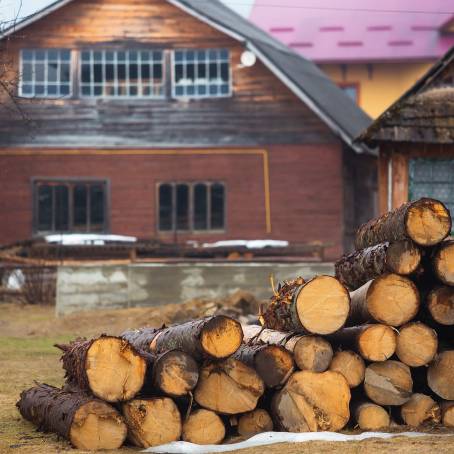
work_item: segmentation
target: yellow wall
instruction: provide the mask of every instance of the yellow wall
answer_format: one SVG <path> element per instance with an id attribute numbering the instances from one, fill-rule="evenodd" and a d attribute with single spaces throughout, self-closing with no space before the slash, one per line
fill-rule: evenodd
<path id="1" fill-rule="evenodd" d="M 333 81 L 339 84 L 359 83 L 359 104 L 371 117 L 376 118 L 404 93 L 409 88 L 433 65 L 434 61 L 429 62 L 409 63 L 377 63 L 368 65 L 366 64 L 323 64 L 319 66 Z"/>

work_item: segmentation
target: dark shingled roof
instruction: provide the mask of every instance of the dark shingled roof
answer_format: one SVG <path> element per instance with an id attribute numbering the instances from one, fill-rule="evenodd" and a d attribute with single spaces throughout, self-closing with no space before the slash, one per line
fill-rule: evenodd
<path id="1" fill-rule="evenodd" d="M 232 10 L 218 0 L 165 0 L 243 43 L 245 47 L 254 52 L 263 63 L 329 126 L 332 131 L 358 152 L 371 152 L 365 145 L 352 142 L 371 122 L 370 117 L 363 111 L 313 63 L 303 58 Z M 73 0 L 58 0 L 32 15 L 21 20 L 9 28 L 3 31 L 2 38 L 32 23 Z"/>
<path id="2" fill-rule="evenodd" d="M 413 86 L 367 128 L 358 138 L 355 142 L 373 146 L 385 142 L 393 142 L 428 143 L 445 144 L 454 143 L 454 46 Z"/>

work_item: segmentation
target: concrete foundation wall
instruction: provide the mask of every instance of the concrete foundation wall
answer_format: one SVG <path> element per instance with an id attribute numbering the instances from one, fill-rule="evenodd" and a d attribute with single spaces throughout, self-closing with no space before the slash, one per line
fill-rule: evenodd
<path id="1" fill-rule="evenodd" d="M 146 306 L 155 306 L 174 303 L 180 303 L 195 298 L 215 299 L 224 297 L 240 289 L 249 291 L 260 299 L 270 298 L 270 275 L 274 276 L 275 281 L 301 276 L 309 278 L 317 274 L 333 274 L 333 263 L 287 263 L 283 264 L 273 263 L 223 263 L 201 262 L 198 263 L 160 264 L 139 264 L 115 266 L 62 266 L 58 268 L 56 311 L 57 315 L 63 315 L 78 311 Z"/>

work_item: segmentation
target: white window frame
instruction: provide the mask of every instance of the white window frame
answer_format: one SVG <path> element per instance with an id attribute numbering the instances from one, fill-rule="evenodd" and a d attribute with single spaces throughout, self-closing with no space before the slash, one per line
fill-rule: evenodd
<path id="1" fill-rule="evenodd" d="M 20 50 L 20 72 L 18 92 L 19 97 L 28 98 L 40 98 L 55 99 L 73 97 L 73 52 L 71 49 L 63 48 L 24 48 Z M 49 59 L 47 54 L 52 51 L 56 51 L 60 52 L 64 51 L 69 52 L 69 58 L 68 62 L 64 61 L 69 65 L 69 82 L 63 82 L 69 86 L 69 92 L 66 94 L 48 94 L 48 86 L 54 86 L 59 87 L 62 83 L 60 80 L 60 69 L 62 62 L 61 58 L 57 60 L 57 82 L 50 82 L 47 80 L 48 74 L 48 65 Z M 37 61 L 44 64 L 44 80 L 42 83 L 35 80 L 35 66 L 37 62 L 36 57 L 37 50 L 45 53 L 45 59 Z M 24 64 L 32 62 L 32 81 L 25 83 L 22 76 L 23 72 Z M 35 89 L 35 85 L 44 85 L 46 93 L 42 94 L 36 94 Z M 24 61 L 23 54 L 26 51 L 33 52 L 33 59 L 30 61 Z M 33 93 L 23 93 L 23 85 L 31 85 L 33 88 Z"/>
<path id="2" fill-rule="evenodd" d="M 155 49 L 112 49 L 106 48 L 102 49 L 84 48 L 80 50 L 79 66 L 78 70 L 79 78 L 79 98 L 86 98 L 126 99 L 164 99 L 166 96 L 166 75 L 165 50 Z M 115 91 L 118 92 L 119 83 L 118 78 L 118 52 L 125 52 L 126 54 L 124 62 L 126 66 L 126 82 L 125 86 L 128 91 L 131 86 L 135 86 L 138 91 L 138 95 L 132 95 L 126 94 L 122 95 L 114 94 L 110 95 L 103 93 L 99 94 L 94 94 L 94 87 L 99 85 L 102 89 L 111 84 L 106 83 L 106 64 L 114 63 L 114 79 L 113 86 Z M 159 51 L 161 54 L 162 76 L 161 84 L 142 84 L 140 67 L 141 63 L 141 52 L 148 52 L 152 54 Z M 137 84 L 130 84 L 129 77 L 129 66 L 131 62 L 129 59 L 129 52 L 137 52 L 138 56 L 137 65 L 139 66 Z M 102 62 L 103 81 L 100 83 L 94 83 L 94 52 L 102 52 Z M 90 83 L 82 82 L 82 70 L 84 63 L 82 57 L 82 52 L 90 52 Z M 160 87 L 161 94 L 155 94 L 151 92 L 149 96 L 139 92 L 145 87 L 150 87 L 153 91 L 156 87 Z M 113 61 L 106 61 L 106 52 L 114 52 L 114 57 Z M 160 62 L 152 58 L 149 62 L 151 73 L 153 70 L 153 64 Z M 83 88 L 89 86 L 90 88 L 90 94 L 83 94 Z"/>
<path id="3" fill-rule="evenodd" d="M 211 48 L 196 48 L 192 49 L 185 48 L 181 49 L 174 49 L 171 53 L 171 94 L 173 99 L 194 99 L 225 98 L 232 97 L 233 93 L 233 75 L 231 57 L 231 53 L 229 49 Z M 228 55 L 227 60 L 219 59 L 216 60 L 219 74 L 220 74 L 220 64 L 227 62 L 229 66 L 229 70 L 228 93 L 209 94 L 209 89 L 210 85 L 208 81 L 205 85 L 207 89 L 206 94 L 197 94 L 199 93 L 189 94 L 186 93 L 182 95 L 176 94 L 176 89 L 177 87 L 175 65 L 177 64 L 175 57 L 175 52 L 187 52 L 192 50 L 195 54 L 199 51 L 205 51 L 208 57 L 210 51 L 226 51 Z M 206 57 L 206 70 L 208 75 L 210 60 Z M 182 63 L 187 63 L 187 61 L 183 59 Z M 195 88 L 198 84 L 192 84 Z M 195 61 L 196 65 L 197 61 Z"/>

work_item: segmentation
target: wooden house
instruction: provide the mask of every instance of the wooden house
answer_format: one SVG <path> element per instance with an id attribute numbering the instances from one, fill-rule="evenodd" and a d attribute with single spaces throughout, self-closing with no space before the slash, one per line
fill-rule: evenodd
<path id="1" fill-rule="evenodd" d="M 373 123 L 358 139 L 358 143 L 364 143 L 379 149 L 379 206 L 382 213 L 399 206 L 406 201 L 426 196 L 442 200 L 454 214 L 454 46 L 411 88 Z"/>
<path id="2" fill-rule="evenodd" d="M 9 97 L 3 92 L 0 107 L 0 244 L 49 233 L 96 232 L 123 234 L 169 242 L 203 241 L 208 242 L 233 239 L 277 239 L 295 242 L 320 242 L 329 246 L 328 256 L 335 257 L 350 244 L 354 227 L 374 214 L 376 156 L 365 146 L 352 144 L 354 139 L 370 122 L 369 117 L 315 66 L 216 0 L 60 0 L 15 24 L 1 35 L 1 52 L 10 58 L 10 81 L 17 75 L 19 82 Z"/>

